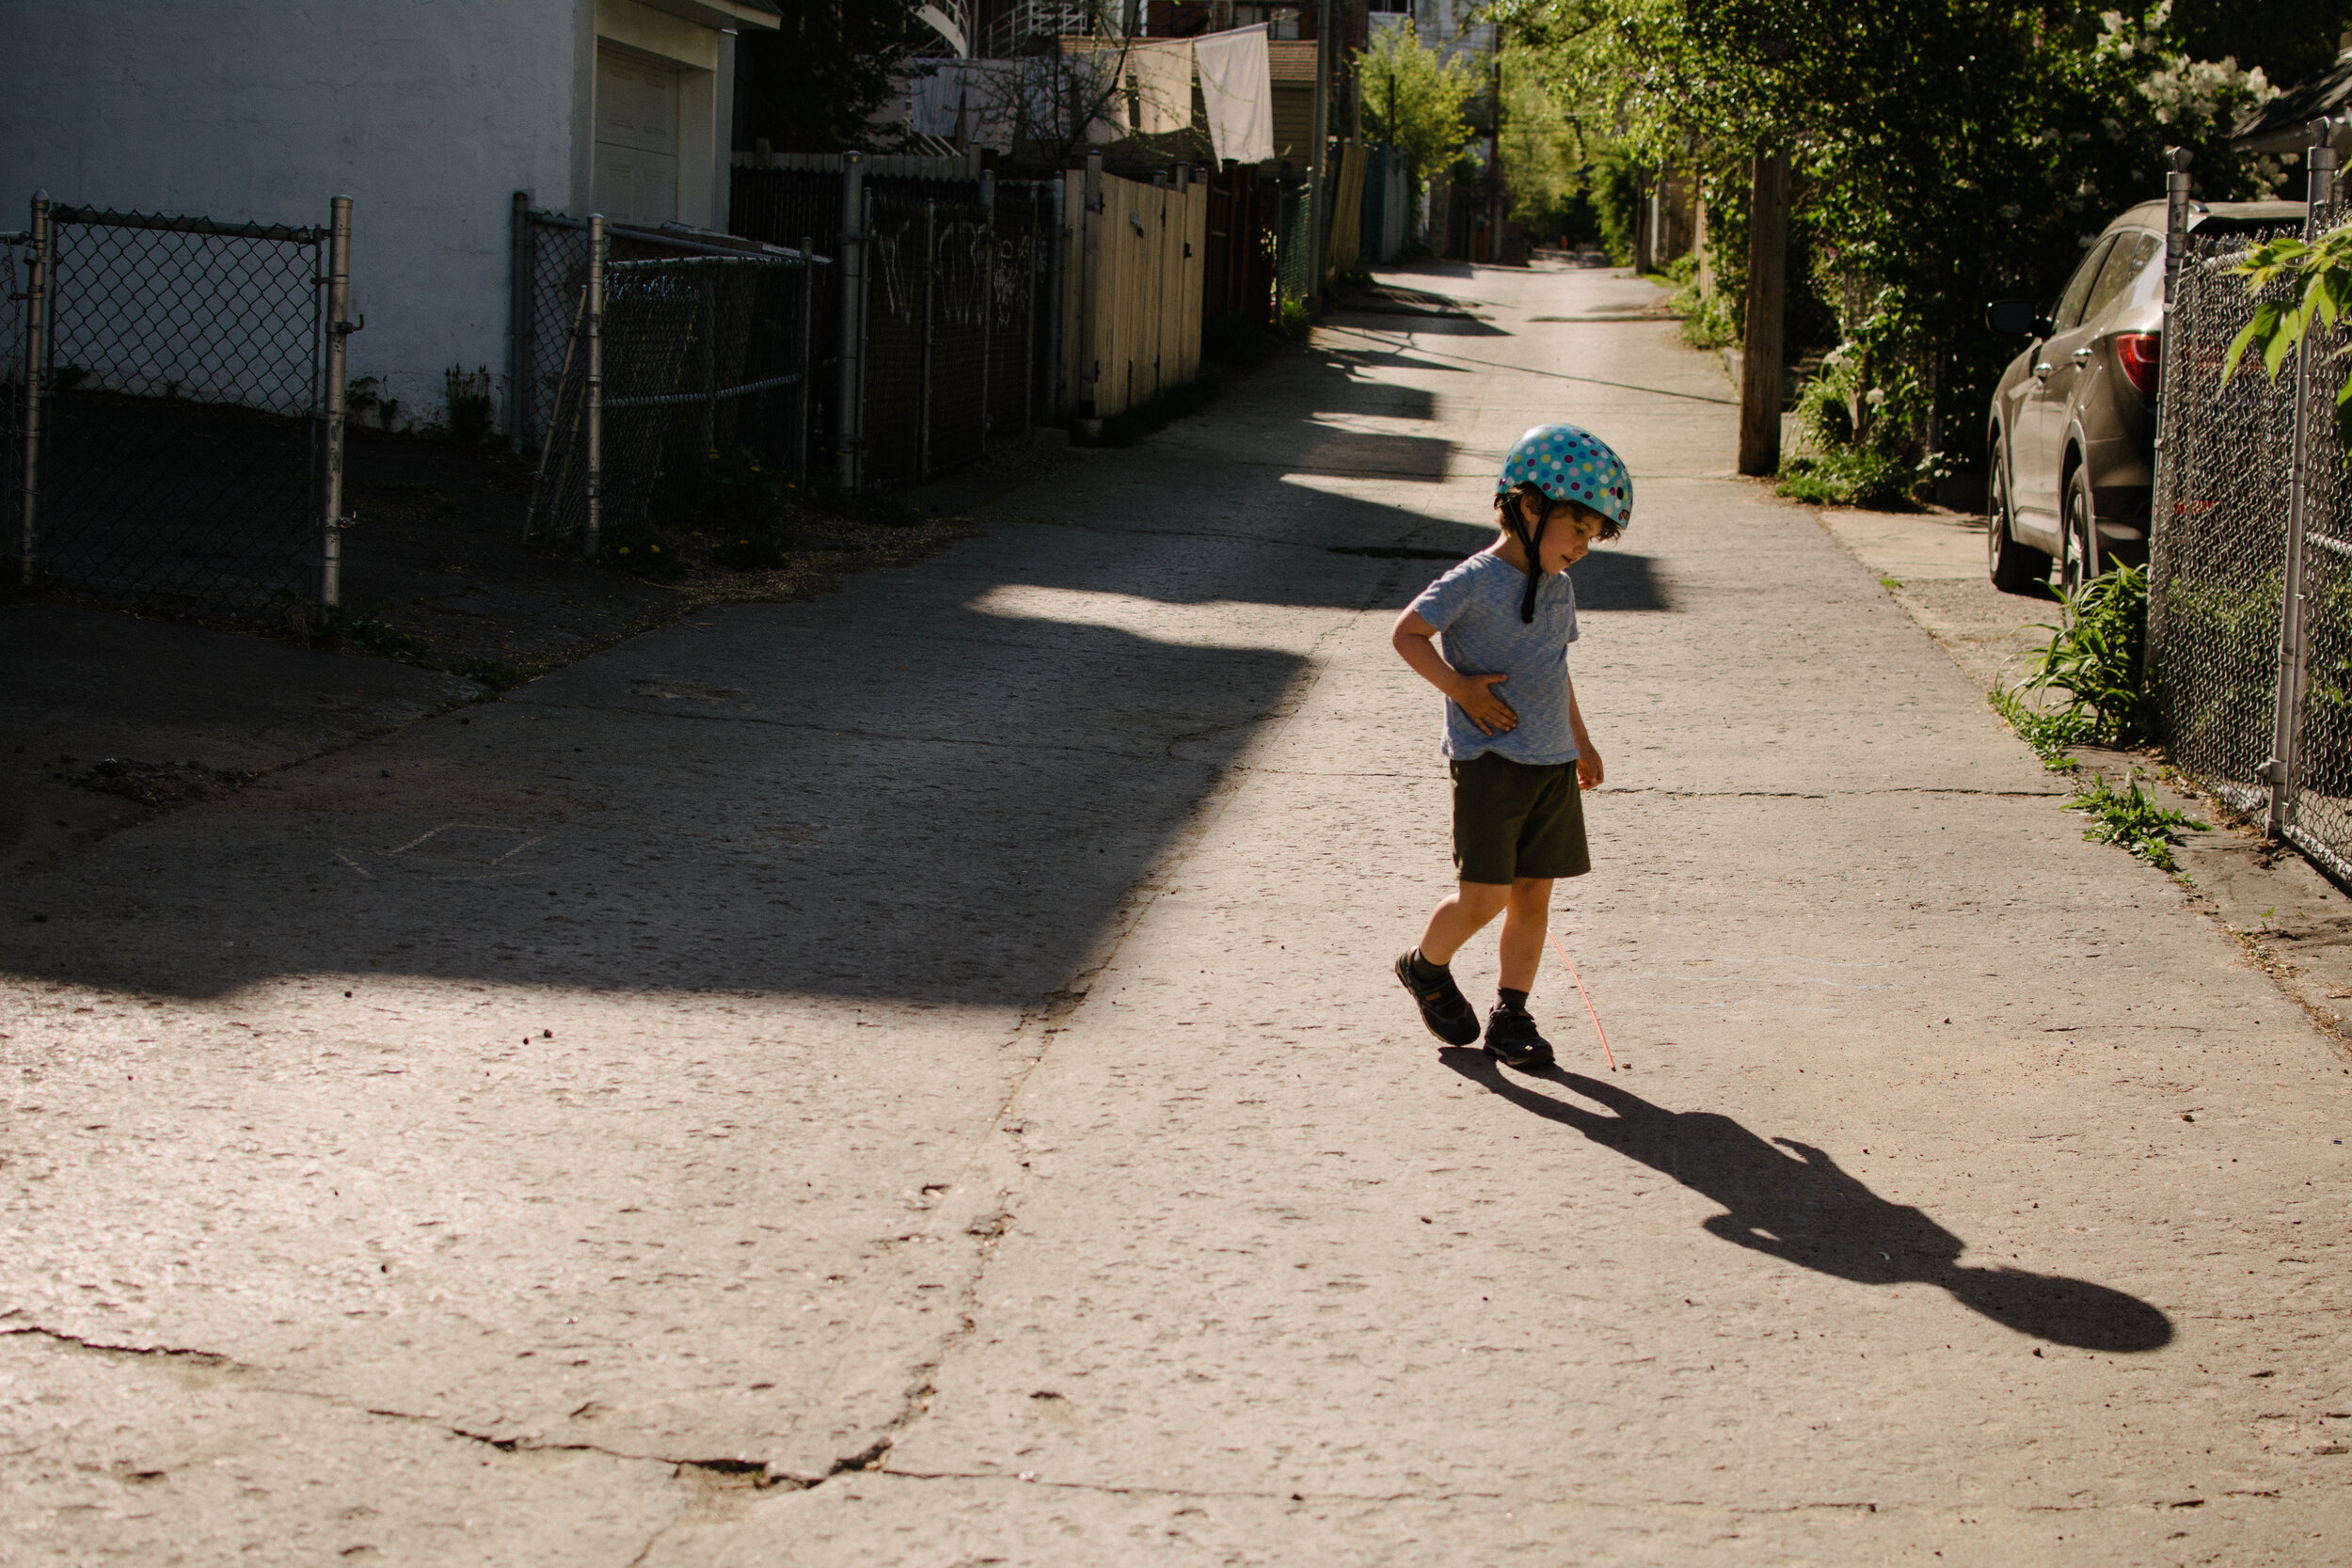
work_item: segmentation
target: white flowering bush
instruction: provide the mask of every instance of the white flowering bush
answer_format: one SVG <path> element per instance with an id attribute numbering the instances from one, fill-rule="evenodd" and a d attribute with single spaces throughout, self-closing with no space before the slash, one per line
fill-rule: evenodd
<path id="1" fill-rule="evenodd" d="M 2137 76 L 2137 91 L 2151 105 L 2157 124 L 2203 130 L 2233 121 L 2248 108 L 2260 106 L 2280 96 L 2260 68 L 2241 69 L 2233 55 L 2217 61 L 2196 61 L 2177 50 L 2166 36 L 2170 23 L 2171 0 L 2163 0 L 2138 19 L 2112 9 L 2101 13 L 2102 34 L 2093 47 L 2094 56 L 2109 60 Z"/>

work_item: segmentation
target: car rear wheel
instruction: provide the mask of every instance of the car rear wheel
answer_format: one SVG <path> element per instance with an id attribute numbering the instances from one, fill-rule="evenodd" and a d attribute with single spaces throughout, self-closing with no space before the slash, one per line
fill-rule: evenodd
<path id="1" fill-rule="evenodd" d="M 2059 565 L 2059 587 L 2062 594 L 2073 594 L 2098 574 L 2101 568 L 2091 492 L 2084 467 L 2076 467 L 2066 488 L 2063 538 L 2063 554 Z"/>
<path id="2" fill-rule="evenodd" d="M 2004 593 L 2028 593 L 2046 580 L 2052 562 L 2048 554 L 2018 543 L 2012 532 L 2012 515 L 2005 439 L 1995 438 L 1989 454 L 1987 538 L 1988 572 L 1991 582 Z"/>

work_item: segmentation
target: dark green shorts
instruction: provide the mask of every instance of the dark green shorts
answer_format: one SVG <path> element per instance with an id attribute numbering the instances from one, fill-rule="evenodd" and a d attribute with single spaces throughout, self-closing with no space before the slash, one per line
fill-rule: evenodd
<path id="1" fill-rule="evenodd" d="M 1591 869 L 1575 763 L 1544 766 L 1521 764 L 1488 751 L 1471 759 L 1452 761 L 1454 861 L 1458 880 L 1504 885 L 1518 878 L 1553 879 L 1581 876 Z"/>

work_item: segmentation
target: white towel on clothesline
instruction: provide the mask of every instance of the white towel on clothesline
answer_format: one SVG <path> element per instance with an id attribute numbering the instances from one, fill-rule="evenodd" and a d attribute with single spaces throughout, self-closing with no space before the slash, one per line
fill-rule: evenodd
<path id="1" fill-rule="evenodd" d="M 918 135 L 945 138 L 955 135 L 958 107 L 965 87 L 961 62 L 954 59 L 921 59 L 913 63 L 918 68 L 930 67 L 929 73 L 914 77 L 910 84 L 912 98 L 910 129 Z"/>
<path id="2" fill-rule="evenodd" d="M 1182 40 L 1171 42 L 1135 45 L 1130 55 L 1130 67 L 1137 94 L 1136 130 L 1145 135 L 1158 135 L 1187 130 L 1192 122 L 1192 84 L 1194 61 L 1191 40 Z"/>
<path id="3" fill-rule="evenodd" d="M 1258 163 L 1274 157 L 1270 66 L 1266 26 L 1261 24 L 1192 40 L 1214 153 L 1221 161 Z"/>

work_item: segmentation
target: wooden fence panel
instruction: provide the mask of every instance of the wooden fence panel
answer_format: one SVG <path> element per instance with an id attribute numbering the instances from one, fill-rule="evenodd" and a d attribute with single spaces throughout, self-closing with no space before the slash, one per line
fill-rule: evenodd
<path id="1" fill-rule="evenodd" d="M 1084 213 L 1082 173 L 1068 175 L 1068 210 L 1083 221 L 1071 223 L 1066 263 L 1064 372 L 1075 400 L 1084 404 L 1089 394 L 1086 372 L 1098 372 L 1090 388 L 1095 419 L 1112 417 L 1193 378 L 1199 370 L 1208 189 L 1198 183 L 1180 194 L 1172 188 L 1104 175 L 1102 213 Z M 1086 223 L 1099 224 L 1092 341 L 1085 342 Z"/>

